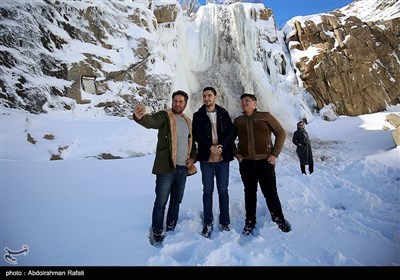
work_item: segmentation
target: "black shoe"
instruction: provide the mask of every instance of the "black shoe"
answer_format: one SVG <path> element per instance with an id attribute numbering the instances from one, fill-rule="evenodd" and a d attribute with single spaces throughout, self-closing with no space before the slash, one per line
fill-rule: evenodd
<path id="1" fill-rule="evenodd" d="M 173 231 L 174 231 L 175 227 L 176 226 L 167 226 L 166 228 L 166 232 Z"/>
<path id="2" fill-rule="evenodd" d="M 255 222 L 250 221 L 246 221 L 245 225 L 242 232 L 243 235 L 247 236 L 253 233 L 253 231 L 255 227 Z"/>
<path id="3" fill-rule="evenodd" d="M 167 225 L 166 230 L 166 232 L 173 231 L 174 231 L 175 227 L 176 227 L 176 223 L 174 222 L 170 223 L 172 224 Z"/>
<path id="4" fill-rule="evenodd" d="M 291 227 L 289 223 L 286 221 L 278 221 L 277 224 L 278 226 L 281 231 L 286 233 L 291 231 Z"/>
<path id="5" fill-rule="evenodd" d="M 159 230 L 153 229 L 153 238 L 156 243 L 159 243 L 163 241 L 164 237 L 163 233 L 162 235 L 163 231 L 161 230 Z"/>
<path id="6" fill-rule="evenodd" d="M 230 231 L 229 224 L 221 224 L 219 225 L 220 227 L 220 231 Z"/>
<path id="7" fill-rule="evenodd" d="M 213 225 L 211 224 L 207 225 L 204 225 L 203 229 L 201 233 L 201 235 L 207 238 L 210 238 L 213 230 Z"/>

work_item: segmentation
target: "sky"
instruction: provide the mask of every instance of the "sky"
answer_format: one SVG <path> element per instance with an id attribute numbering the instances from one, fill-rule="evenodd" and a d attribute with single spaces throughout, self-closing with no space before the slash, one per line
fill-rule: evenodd
<path id="1" fill-rule="evenodd" d="M 269 107 L 288 111 L 289 121 L 277 115 L 287 133 L 286 142 L 276 168 L 278 192 L 286 219 L 291 223 L 292 231 L 283 234 L 271 220 L 263 197 L 258 192 L 257 218 L 258 222 L 254 236 L 245 237 L 241 234 L 245 217 L 243 191 L 237 161 L 231 161 L 229 190 L 230 198 L 231 232 L 215 231 L 210 239 L 202 238 L 202 188 L 200 172 L 188 178 L 177 227 L 174 232 L 168 232 L 161 248 L 152 246 L 148 239 L 154 198 L 155 175 L 151 174 L 158 131 L 143 128 L 128 117 L 107 116 L 103 109 L 93 105 L 116 97 L 116 92 L 128 89 L 127 84 L 110 82 L 110 91 L 98 96 L 82 91 L 82 99 L 91 100 L 90 104 L 73 105 L 69 111 L 46 108 L 47 114 L 35 115 L 22 111 L 0 107 L 0 173 L 1 267 L 14 268 L 47 266 L 162 267 L 277 267 L 286 266 L 309 267 L 400 266 L 400 147 L 395 147 L 392 137 L 394 127 L 384 120 L 389 113 L 400 114 L 400 105 L 388 107 L 387 111 L 354 117 L 342 116 L 333 121 L 323 121 L 320 114 L 309 115 L 306 128 L 310 135 L 314 154 L 315 170 L 312 175 L 302 175 L 291 137 L 299 114 L 289 87 L 281 87 L 279 98 L 271 96 Z M 121 39 L 128 36 L 116 36 L 108 41 L 113 46 L 119 46 L 119 51 L 96 48 L 97 54 L 107 55 L 113 63 L 112 68 L 132 64 L 131 45 Z M 68 48 L 55 51 L 56 57 L 65 57 L 71 63 L 85 52 L 90 52 L 93 46 L 70 38 L 57 26 L 52 26 L 68 43 Z M 168 51 L 169 61 L 185 61 L 179 53 L 168 47 L 167 38 L 159 38 Z M 177 68 L 175 74 L 186 78 L 189 85 L 197 83 L 185 68 Z M 237 114 L 234 109 L 238 101 L 225 96 L 231 115 Z M 48 85 L 49 81 L 38 75 L 34 81 L 41 85 Z M 217 195 L 214 194 L 214 215 L 218 215 Z M 255 79 L 262 79 L 261 72 L 251 72 Z M 137 35 L 139 30 L 126 29 L 129 34 Z M 67 103 L 72 100 L 62 97 L 60 101 Z M 24 71 L 24 65 L 20 62 L 18 70 Z M 17 57 L 21 61 L 25 58 L 22 53 Z M 158 66 L 154 71 L 167 71 Z M 30 51 L 39 57 L 39 50 Z M 109 17 L 104 19 L 112 22 L 115 18 Z M 123 20 L 125 16 L 122 12 L 118 16 Z"/>
<path id="2" fill-rule="evenodd" d="M 268 8 L 272 9 L 275 20 L 278 27 L 281 28 L 287 21 L 296 16 L 306 16 L 315 14 L 320 13 L 330 12 L 336 9 L 341 8 L 349 4 L 354 1 L 348 0 L 267 0 L 261 2 Z M 205 0 L 202 0 L 198 3 L 205 3 Z"/>
<path id="3" fill-rule="evenodd" d="M 262 1 L 266 7 L 272 9 L 275 20 L 278 27 L 282 27 L 287 21 L 296 16 L 305 16 L 333 11 L 333 10 L 341 8 L 349 4 L 354 1 L 346 0 L 265 0 L 267 1 Z"/>

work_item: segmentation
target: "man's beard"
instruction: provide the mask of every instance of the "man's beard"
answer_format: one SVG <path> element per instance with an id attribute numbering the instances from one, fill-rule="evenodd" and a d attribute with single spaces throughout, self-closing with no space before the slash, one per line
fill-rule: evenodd
<path id="1" fill-rule="evenodd" d="M 185 109 L 176 108 L 172 108 L 173 113 L 177 114 L 181 114 L 184 110 Z"/>

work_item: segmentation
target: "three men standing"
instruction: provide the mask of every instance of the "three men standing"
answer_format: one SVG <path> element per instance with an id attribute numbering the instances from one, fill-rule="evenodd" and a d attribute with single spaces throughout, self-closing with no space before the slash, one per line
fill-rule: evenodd
<path id="1" fill-rule="evenodd" d="M 197 172 L 194 163 L 198 159 L 202 173 L 203 195 L 203 211 L 204 215 L 202 235 L 207 238 L 211 237 L 214 222 L 213 205 L 214 177 L 218 193 L 220 214 L 219 219 L 220 231 L 230 231 L 229 196 L 228 190 L 229 180 L 229 167 L 234 155 L 239 162 L 239 168 L 244 187 L 246 219 L 242 234 L 247 235 L 252 233 L 256 224 L 257 190 L 259 184 L 266 201 L 272 219 L 284 233 L 291 230 L 290 225 L 284 218 L 276 186 L 275 164 L 285 142 L 286 134 L 280 123 L 269 112 L 260 112 L 256 110 L 257 100 L 255 95 L 244 93 L 241 97 L 241 102 L 243 114 L 235 119 L 233 123 L 227 111 L 222 107 L 216 104 L 218 97 L 216 90 L 212 87 L 205 87 L 202 92 L 203 104 L 193 116 L 193 123 L 183 112 L 187 105 L 188 97 L 187 93 L 183 91 L 175 91 L 172 95 L 172 109 L 164 110 L 146 116 L 144 105 L 136 105 L 132 119 L 146 128 L 158 129 L 158 139 L 155 158 L 152 173 L 156 175 L 155 198 L 152 216 L 152 237 L 155 243 L 161 243 L 163 239 L 165 209 L 169 198 L 169 203 L 166 220 L 166 231 L 173 231 L 178 221 L 179 207 L 183 198 L 187 176 Z M 271 134 L 275 135 L 275 140 L 273 144 Z M 236 146 L 235 137 L 239 138 Z M 195 144 L 194 140 L 197 144 L 197 156 Z"/>

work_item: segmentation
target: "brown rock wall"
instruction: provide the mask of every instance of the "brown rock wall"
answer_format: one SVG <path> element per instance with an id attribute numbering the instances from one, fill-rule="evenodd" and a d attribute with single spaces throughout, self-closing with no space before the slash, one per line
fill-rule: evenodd
<path id="1" fill-rule="evenodd" d="M 299 60 L 295 66 L 300 72 L 300 77 L 306 89 L 313 95 L 317 102 L 317 107 L 320 109 L 329 104 L 335 104 L 338 115 L 357 115 L 385 110 L 387 104 L 396 104 L 400 102 L 400 83 L 395 81 L 400 81 L 400 66 L 398 61 L 400 40 L 397 35 L 400 31 L 400 18 L 386 21 L 364 23 L 356 17 L 350 17 L 342 22 L 339 18 L 340 14 L 333 12 L 330 16 L 321 15 L 321 22 L 317 24 L 309 20 L 302 23 L 296 20 L 293 25 L 295 33 L 288 40 L 299 42 L 293 47 L 300 50 L 306 50 L 311 47 L 319 48 L 319 53 L 310 60 L 305 57 Z"/>

